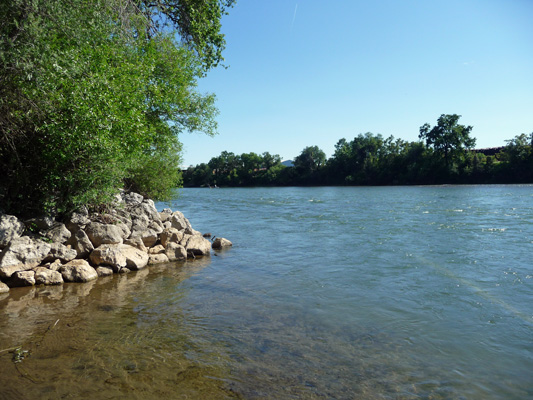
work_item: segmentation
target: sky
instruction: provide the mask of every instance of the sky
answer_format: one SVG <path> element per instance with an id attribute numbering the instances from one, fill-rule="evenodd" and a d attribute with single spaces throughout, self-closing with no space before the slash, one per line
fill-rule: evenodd
<path id="1" fill-rule="evenodd" d="M 426 122 L 433 126 L 441 114 L 460 114 L 459 124 L 472 125 L 477 148 L 502 146 L 516 135 L 533 131 L 533 0 L 286 0 L 239 0 L 222 21 L 222 29 L 227 41 L 224 57 L 227 68 L 216 68 L 200 81 L 198 90 L 216 94 L 218 111 L 218 136 L 210 137 L 201 133 L 183 133 L 180 137 L 184 147 L 183 166 L 197 165 L 219 155 L 223 150 L 239 154 L 252 152 L 278 154 L 283 160 L 294 159 L 307 146 L 319 146 L 330 158 L 339 139 L 344 138 L 350 141 L 359 134 L 369 132 L 417 142 L 420 127 Z"/>

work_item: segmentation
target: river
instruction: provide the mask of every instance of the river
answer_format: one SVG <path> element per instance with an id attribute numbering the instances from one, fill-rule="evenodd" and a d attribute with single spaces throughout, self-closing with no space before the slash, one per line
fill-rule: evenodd
<path id="1" fill-rule="evenodd" d="M 195 229 L 232 240 L 233 248 L 199 260 L 155 266 L 141 271 L 82 284 L 14 289 L 0 298 L 0 399 L 113 398 L 146 399 L 157 397 L 168 399 L 520 399 L 533 398 L 533 185 L 493 186 L 266 188 L 234 189 L 181 189 L 173 202 L 156 204 L 160 210 L 167 207 L 184 212 Z"/>

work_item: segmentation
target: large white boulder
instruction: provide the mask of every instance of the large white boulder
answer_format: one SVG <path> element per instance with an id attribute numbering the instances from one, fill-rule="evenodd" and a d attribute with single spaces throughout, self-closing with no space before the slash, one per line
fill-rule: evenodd
<path id="1" fill-rule="evenodd" d="M 127 263 L 126 257 L 122 253 L 119 245 L 113 244 L 103 244 L 92 251 L 89 257 L 92 264 L 96 266 L 105 265 L 111 266 L 113 269 L 118 271 L 122 268 L 126 267 Z"/>
<path id="2" fill-rule="evenodd" d="M 95 248 L 96 248 L 103 244 L 119 244 L 123 243 L 123 233 L 121 229 L 116 225 L 110 224 L 104 224 L 96 222 L 92 222 L 84 229 L 87 235 Z"/>
<path id="3" fill-rule="evenodd" d="M 39 265 L 50 251 L 51 245 L 38 239 L 34 239 L 24 236 L 12 240 L 9 244 L 0 254 L 0 278 L 7 279 L 15 272 L 29 270 Z"/>
<path id="4" fill-rule="evenodd" d="M 126 260 L 126 267 L 132 271 L 141 269 L 147 266 L 149 259 L 149 257 L 147 253 L 135 247 L 123 244 L 124 245 L 119 245 L 119 249 L 122 254 Z"/>

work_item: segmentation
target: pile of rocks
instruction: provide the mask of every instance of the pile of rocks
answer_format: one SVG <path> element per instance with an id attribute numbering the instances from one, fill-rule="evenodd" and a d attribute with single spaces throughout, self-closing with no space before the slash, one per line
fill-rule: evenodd
<path id="1" fill-rule="evenodd" d="M 90 214 L 84 209 L 72 214 L 65 222 L 57 222 L 52 217 L 35 218 L 23 221 L 12 215 L 0 214 L 0 293 L 8 291 L 10 287 L 37 285 L 53 285 L 65 282 L 84 282 L 115 273 L 124 273 L 144 268 L 148 265 L 204 256 L 210 256 L 211 248 L 217 249 L 233 245 L 229 240 L 218 238 L 212 242 L 204 237 L 201 233 L 193 229 L 189 221 L 181 212 L 168 209 L 158 212 L 153 201 L 135 193 L 120 193 L 112 210 L 103 213 Z"/>

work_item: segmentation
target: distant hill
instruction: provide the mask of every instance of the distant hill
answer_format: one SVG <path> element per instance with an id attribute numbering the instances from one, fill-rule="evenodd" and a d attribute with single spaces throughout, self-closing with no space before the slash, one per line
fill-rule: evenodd
<path id="1" fill-rule="evenodd" d="M 281 164 L 287 167 L 294 167 L 294 165 L 293 160 L 284 160 L 286 161 L 282 161 Z"/>

